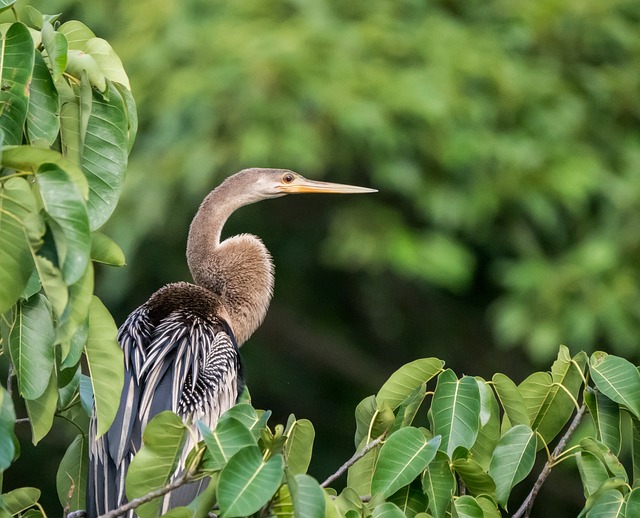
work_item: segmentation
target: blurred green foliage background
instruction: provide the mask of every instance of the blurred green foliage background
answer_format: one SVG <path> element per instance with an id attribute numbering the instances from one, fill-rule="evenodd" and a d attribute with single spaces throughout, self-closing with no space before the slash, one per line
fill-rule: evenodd
<path id="1" fill-rule="evenodd" d="M 275 421 L 284 422 L 289 411 L 312 420 L 318 432 L 315 476 L 332 473 L 352 452 L 353 408 L 401 364 L 418 357 L 437 356 L 458 372 L 486 376 L 501 370 L 519 381 L 535 368 L 547 368 L 562 342 L 574 352 L 599 348 L 638 360 L 640 325 L 640 3 L 634 0 L 531 1 L 421 0 L 246 0 L 138 0 L 134 2 L 42 0 L 29 3 L 44 12 L 64 12 L 60 20 L 79 19 L 110 42 L 125 64 L 138 105 L 141 129 L 132 153 L 124 197 L 109 225 L 109 232 L 127 252 L 127 268 L 100 271 L 98 292 L 119 323 L 157 288 L 170 281 L 189 279 L 184 253 L 188 225 L 203 196 L 229 174 L 247 166 L 286 167 L 312 178 L 377 187 L 379 194 L 354 197 L 290 197 L 241 209 L 227 224 L 226 233 L 250 232 L 261 236 L 273 254 L 277 268 L 275 297 L 265 323 L 243 350 L 255 406 L 274 409 Z"/>

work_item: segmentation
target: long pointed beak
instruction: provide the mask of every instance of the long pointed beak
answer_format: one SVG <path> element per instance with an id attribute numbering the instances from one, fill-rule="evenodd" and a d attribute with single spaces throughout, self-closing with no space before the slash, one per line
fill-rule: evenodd
<path id="1" fill-rule="evenodd" d="M 369 193 L 378 192 L 377 190 L 358 186 L 334 183 L 309 180 L 305 178 L 299 177 L 289 184 L 282 184 L 279 189 L 286 194 L 309 193 L 323 193 L 346 194 Z"/>

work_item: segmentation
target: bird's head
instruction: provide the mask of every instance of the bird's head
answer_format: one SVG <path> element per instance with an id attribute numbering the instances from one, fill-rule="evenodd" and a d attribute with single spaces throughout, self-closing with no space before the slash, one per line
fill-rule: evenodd
<path id="1" fill-rule="evenodd" d="M 357 186 L 310 180 L 295 172 L 284 169 L 266 169 L 254 168 L 244 170 L 234 175 L 239 180 L 246 184 L 245 194 L 252 199 L 247 202 L 253 202 L 265 199 L 279 197 L 289 194 L 312 193 L 325 193 L 350 194 L 378 192 L 374 189 Z"/>

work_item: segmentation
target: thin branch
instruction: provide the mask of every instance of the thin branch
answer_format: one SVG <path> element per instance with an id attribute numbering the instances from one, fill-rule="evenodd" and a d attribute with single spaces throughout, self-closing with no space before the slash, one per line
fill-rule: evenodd
<path id="1" fill-rule="evenodd" d="M 565 434 L 562 437 L 553 452 L 550 459 L 546 463 L 542 470 L 531 491 L 516 513 L 511 518 L 528 518 L 535 499 L 543 484 L 549 475 L 553 466 L 554 460 L 562 453 L 568 442 L 577 428 L 581 421 L 587 406 L 583 404 L 578 410 Z"/>
<path id="2" fill-rule="evenodd" d="M 168 493 L 186 484 L 195 480 L 195 478 L 192 471 L 185 471 L 183 474 L 165 486 L 157 490 L 152 491 L 140 497 L 133 499 L 119 507 L 98 517 L 101 518 L 114 518 L 125 515 L 129 511 L 134 509 L 141 505 L 163 496 Z"/>
<path id="3" fill-rule="evenodd" d="M 7 380 L 7 385 L 6 389 L 9 396 L 11 399 L 12 393 L 12 382 L 14 375 L 14 370 L 13 365 L 10 361 L 9 366 Z"/>
<path id="4" fill-rule="evenodd" d="M 20 424 L 29 423 L 30 421 L 30 419 L 28 418 L 17 418 L 15 421 L 16 424 Z"/>
<path id="5" fill-rule="evenodd" d="M 370 451 L 381 443 L 384 439 L 386 435 L 386 432 L 380 436 L 365 445 L 363 449 L 356 453 L 332 475 L 329 476 L 321 485 L 323 488 L 328 486 L 332 482 L 344 474 L 348 469 L 350 467 L 363 457 Z"/>

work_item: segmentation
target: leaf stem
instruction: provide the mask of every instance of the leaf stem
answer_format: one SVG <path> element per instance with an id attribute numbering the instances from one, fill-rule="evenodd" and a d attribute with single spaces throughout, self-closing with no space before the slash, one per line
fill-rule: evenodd
<path id="1" fill-rule="evenodd" d="M 511 518 L 529 518 L 533 503 L 543 484 L 550 473 L 552 468 L 554 459 L 560 456 L 581 421 L 587 406 L 583 404 L 579 409 L 573 419 L 569 427 L 556 446 L 551 456 L 543 468 L 531 491 L 518 510 Z"/>

